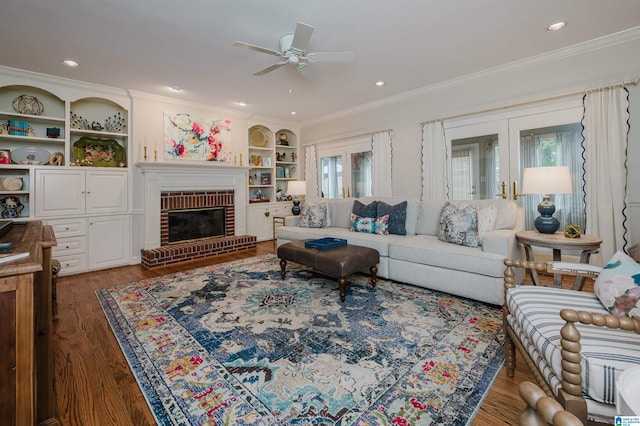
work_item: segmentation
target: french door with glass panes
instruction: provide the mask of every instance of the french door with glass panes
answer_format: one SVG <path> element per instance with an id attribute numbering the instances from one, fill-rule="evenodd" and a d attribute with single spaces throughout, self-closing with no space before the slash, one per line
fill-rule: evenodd
<path id="1" fill-rule="evenodd" d="M 534 229 L 533 222 L 538 215 L 537 206 L 542 199 L 542 195 L 532 194 L 524 196 L 520 193 L 524 168 L 531 167 L 569 165 L 572 177 L 573 194 L 549 194 L 556 207 L 555 217 L 561 221 L 561 230 L 567 224 L 579 224 L 584 230 L 586 219 L 583 193 L 582 118 L 582 107 L 579 100 L 558 102 L 533 108 L 514 110 L 488 116 L 452 121 L 445 124 L 446 141 L 449 150 L 448 163 L 449 198 L 454 199 L 489 199 L 499 197 L 518 201 L 524 207 L 526 219 L 525 229 Z"/>
<path id="2" fill-rule="evenodd" d="M 328 198 L 364 197 L 372 195 L 372 174 L 373 160 L 371 148 L 371 142 L 367 141 L 354 142 L 347 144 L 331 145 L 318 147 L 318 168 L 320 177 L 322 196 Z"/>

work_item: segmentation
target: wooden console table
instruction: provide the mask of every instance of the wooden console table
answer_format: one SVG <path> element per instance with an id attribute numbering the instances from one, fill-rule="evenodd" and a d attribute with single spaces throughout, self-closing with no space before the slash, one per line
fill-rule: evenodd
<path id="1" fill-rule="evenodd" d="M 38 220 L 19 225 L 15 224 L 9 233 L 2 237 L 2 242 L 11 242 L 13 246 L 11 251 L 15 253 L 29 253 L 28 257 L 0 264 L 0 358 L 0 419 L 3 424 L 31 426 L 36 424 L 59 425 L 56 396 L 54 386 L 54 371 L 52 337 L 52 281 L 51 248 L 56 245 L 53 229 Z"/>
<path id="2" fill-rule="evenodd" d="M 553 261 L 561 261 L 561 250 L 576 250 L 581 251 L 580 258 L 580 263 L 588 264 L 591 254 L 598 251 L 602 242 L 600 238 L 582 234 L 580 238 L 566 238 L 562 232 L 557 232 L 554 234 L 544 234 L 537 231 L 520 231 L 516 233 L 516 239 L 524 248 L 527 261 L 534 261 L 534 258 L 532 246 L 551 248 L 553 252 Z M 585 276 L 577 276 L 573 288 L 575 290 L 580 290 L 584 282 Z M 532 280 L 535 285 L 540 285 L 535 267 L 529 270 Z M 554 274 L 554 287 L 561 287 L 562 283 L 562 274 Z"/>

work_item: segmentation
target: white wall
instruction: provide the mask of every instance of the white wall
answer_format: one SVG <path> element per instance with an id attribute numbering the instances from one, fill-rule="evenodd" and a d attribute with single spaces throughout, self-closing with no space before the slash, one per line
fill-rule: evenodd
<path id="1" fill-rule="evenodd" d="M 420 197 L 421 191 L 421 181 L 418 173 L 421 168 L 421 123 L 494 109 L 498 109 L 570 94 L 580 96 L 586 90 L 640 78 L 640 28 L 559 52 L 530 59 L 416 91 L 391 100 L 386 100 L 348 112 L 318 120 L 302 127 L 302 145 L 327 142 L 345 137 L 392 128 L 393 150 L 392 184 L 394 196 Z M 634 244 L 640 242 L 640 142 L 640 86 L 628 86 L 630 96 L 629 173 L 631 240 Z"/>

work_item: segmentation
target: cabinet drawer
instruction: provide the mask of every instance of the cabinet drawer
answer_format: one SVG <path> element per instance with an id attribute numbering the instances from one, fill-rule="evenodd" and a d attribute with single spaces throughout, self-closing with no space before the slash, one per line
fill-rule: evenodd
<path id="1" fill-rule="evenodd" d="M 87 231 L 86 219 L 82 218 L 74 218 L 68 219 L 51 220 L 46 223 L 53 227 L 55 235 L 57 239 L 75 236 L 86 235 Z"/>
<path id="2" fill-rule="evenodd" d="M 58 275 L 66 275 L 76 273 L 83 272 L 87 270 L 87 258 L 86 254 L 78 254 L 74 255 L 62 256 L 55 258 L 61 263 L 61 269 Z"/>
<path id="3" fill-rule="evenodd" d="M 57 238 L 57 246 L 53 247 L 52 251 L 53 257 L 63 256 L 80 253 L 87 253 L 87 240 L 86 236 L 75 236 L 77 237 Z"/>

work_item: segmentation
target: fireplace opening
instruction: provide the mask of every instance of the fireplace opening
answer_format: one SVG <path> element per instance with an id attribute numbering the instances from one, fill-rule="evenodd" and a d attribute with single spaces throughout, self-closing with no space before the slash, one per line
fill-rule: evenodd
<path id="1" fill-rule="evenodd" d="M 168 210 L 168 240 L 169 244 L 214 237 L 222 237 L 226 236 L 226 207 L 212 207 L 208 208 Z"/>

